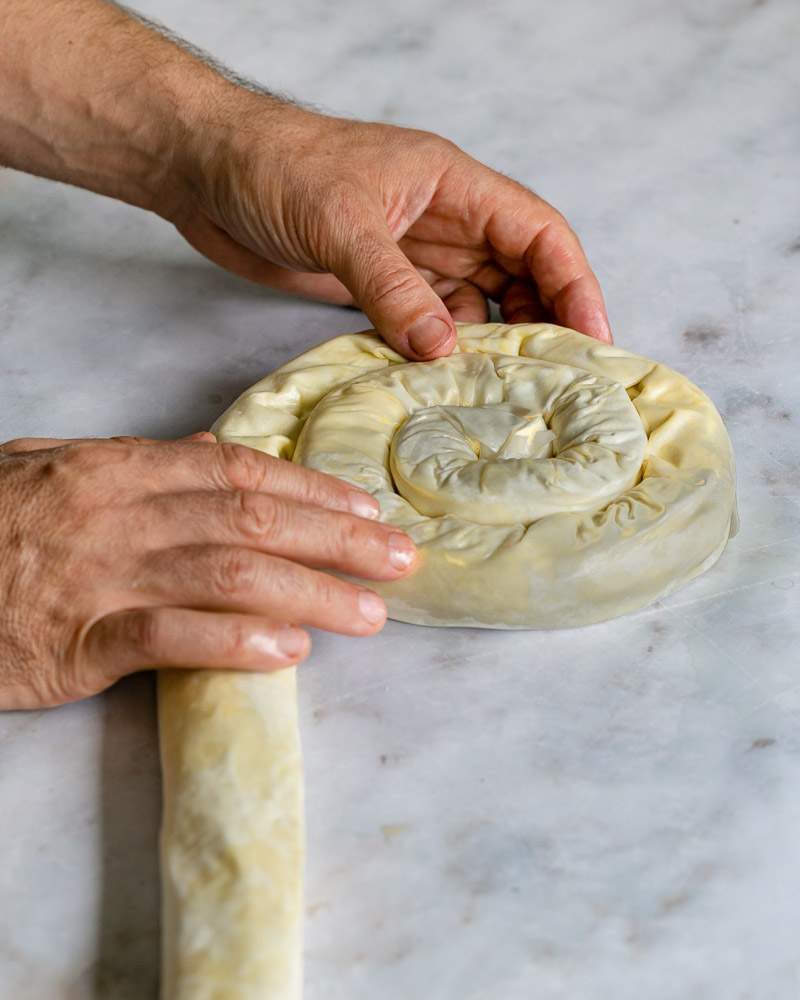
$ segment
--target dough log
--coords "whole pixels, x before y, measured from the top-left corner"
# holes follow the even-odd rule
[[[302,779],[294,669],[266,675],[172,670],[159,677],[159,725],[163,778],[163,812],[161,838],[162,916],[162,1000],[298,1000],[301,994],[301,945],[303,840]]]

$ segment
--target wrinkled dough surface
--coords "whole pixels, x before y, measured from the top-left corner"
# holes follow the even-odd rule
[[[733,460],[727,433],[711,401],[684,377],[666,367],[568,330],[547,324],[459,325],[459,346],[452,357],[422,364],[409,363],[370,333],[338,337],[295,359],[248,390],[220,419],[213,429],[227,441],[238,441],[340,477],[371,492],[381,503],[382,519],[408,531],[422,551],[421,569],[406,580],[376,584],[395,619],[427,624],[514,628],[575,626],[605,619],[643,606],[704,570],[719,556],[730,534],[734,512]]]
[[[454,356],[423,364],[406,364],[363,375],[322,398],[303,427],[294,456],[299,463],[335,474],[370,490],[384,506],[393,493],[409,502],[408,515],[453,516],[484,524],[529,523],[547,515],[567,511],[595,509],[635,484],[647,441],[634,407],[621,385],[571,367],[497,355]],[[354,448],[353,428],[368,438]]]
[[[161,1000],[299,1000],[302,990],[301,947],[303,864],[303,784],[294,669],[262,675],[231,671],[171,670],[158,673],[158,701],[163,800],[161,839],[162,921]]]

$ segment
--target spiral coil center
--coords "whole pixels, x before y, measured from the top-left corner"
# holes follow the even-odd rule
[[[638,478],[647,441],[640,419],[624,388],[611,380],[565,365],[502,355],[459,355],[429,363],[400,365],[356,378],[321,399],[310,416],[299,439],[297,460],[333,473],[375,493],[389,517],[400,499],[424,517],[453,517],[483,525],[527,524],[554,513],[596,509],[633,485]],[[357,446],[353,447],[353,426],[360,427]]]

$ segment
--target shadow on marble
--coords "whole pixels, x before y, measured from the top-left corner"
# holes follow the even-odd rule
[[[360,310],[312,303],[304,304],[302,320],[298,321],[298,298],[239,278],[208,261],[181,243],[154,248],[150,253],[124,244],[110,249],[106,241],[75,243],[47,232],[32,231],[23,220],[12,218],[4,224],[4,237],[0,245],[0,274],[14,272],[13,290],[5,299],[0,331],[19,324],[52,350],[53,391],[58,391],[69,409],[74,399],[84,413],[87,399],[96,396],[96,412],[111,408],[128,381],[138,382],[141,407],[134,426],[116,427],[110,433],[130,433],[156,437],[179,436],[208,427],[239,394],[272,369],[327,337],[369,326]],[[78,292],[80,307],[58,309],[44,316],[36,306],[44,294],[67,304]],[[0,375],[32,373],[33,360],[15,357],[9,373],[0,359]],[[26,412],[26,394],[21,395],[17,407],[18,418]],[[40,367],[35,371],[42,393],[47,392]],[[20,259],[28,265],[13,272]],[[102,371],[102,383],[94,384]]]
[[[101,830],[102,897],[99,912],[97,960],[80,995],[82,1000],[89,996],[101,1000],[157,1000],[160,932],[159,907],[158,833],[161,807],[154,677],[145,673],[126,679],[104,695],[105,711],[101,768]]]

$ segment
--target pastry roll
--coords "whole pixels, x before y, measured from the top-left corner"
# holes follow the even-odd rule
[[[501,628],[553,628],[585,625],[636,610],[669,593],[714,564],[735,526],[735,483],[731,444],[717,409],[704,393],[682,375],[658,363],[550,324],[459,324],[457,349],[451,357],[411,364],[370,333],[338,337],[289,362],[245,392],[216,423],[219,435],[337,476],[372,493],[380,502],[382,518],[409,533],[421,552],[421,567],[409,578],[370,585],[385,597],[392,619],[429,625]]]

